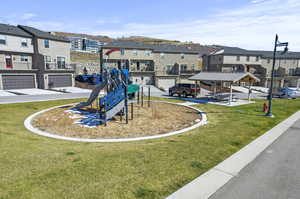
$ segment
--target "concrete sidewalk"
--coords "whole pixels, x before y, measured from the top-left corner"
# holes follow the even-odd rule
[[[300,180],[300,170],[298,169],[300,165],[300,160],[299,155],[300,149],[299,145],[300,141],[300,110],[267,132],[256,139],[228,158],[166,198],[167,199],[225,199],[245,199],[286,198],[295,199],[300,197],[274,197],[277,193],[293,196],[299,194]],[[268,158],[269,156],[264,154],[273,154],[274,158]],[[264,155],[268,157],[264,161]],[[281,136],[286,133],[288,135]]]
[[[259,156],[239,173],[239,175],[233,178],[223,187],[214,194],[210,199],[269,199],[296,199],[300,198],[300,124],[300,120],[299,120],[291,127],[277,140],[271,145]]]

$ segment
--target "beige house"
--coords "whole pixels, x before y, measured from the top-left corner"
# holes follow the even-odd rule
[[[71,45],[69,40],[63,37],[51,34],[51,33],[39,30],[35,28],[24,26],[19,25],[18,27],[26,32],[32,36],[34,45],[33,66],[34,68],[38,69],[38,82],[39,88],[47,89],[51,87],[65,87],[74,86],[74,75],[75,71],[70,62],[70,51]]]
[[[207,62],[206,71],[219,72],[250,72],[257,76],[261,81],[259,85],[267,87],[269,84],[273,62],[273,51],[259,51],[247,50],[239,48],[233,47],[225,47],[210,54],[207,58]],[[279,87],[290,86],[296,87],[299,83],[300,71],[300,53],[296,52],[288,52],[283,55],[278,52],[276,56],[275,73],[275,87]]]
[[[151,44],[147,44],[130,41],[121,41],[108,44],[103,46],[104,62],[109,66],[129,69],[133,83],[145,85],[147,84],[151,84],[166,90],[177,82],[184,81],[188,81],[187,78],[200,71],[199,70],[198,52],[183,46],[167,45],[163,44],[159,45]],[[120,49],[120,50],[112,53],[106,58],[105,53],[115,48]]]
[[[15,26],[4,24],[0,24],[0,89],[6,89],[41,88],[57,87],[74,86],[74,71],[72,67],[70,67],[70,43],[67,39],[53,35],[48,32],[46,32],[27,26]]]

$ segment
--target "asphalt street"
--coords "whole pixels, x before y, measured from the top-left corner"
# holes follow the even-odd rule
[[[238,176],[233,178],[224,186],[215,193],[210,199],[300,199],[300,119],[294,125],[287,130],[287,132],[280,137],[252,162],[240,172]]]

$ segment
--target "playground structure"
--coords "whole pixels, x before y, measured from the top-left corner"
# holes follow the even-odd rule
[[[90,106],[96,101],[97,105],[97,117],[96,119],[100,122],[98,123],[106,125],[108,121],[118,114],[122,116],[125,115],[126,119],[126,123],[128,123],[128,99],[129,95],[133,95],[138,91],[138,102],[140,94],[138,85],[129,85],[129,70],[125,69],[110,68],[104,65],[103,68],[103,73],[100,75],[84,75],[79,79],[90,82],[91,78],[93,78],[93,81],[96,85],[86,102],[82,102],[76,105],[75,109],[81,109],[85,107]],[[107,59],[108,59],[110,53],[120,50],[118,49],[114,49],[106,53]],[[101,91],[104,91],[102,95],[99,97]],[[150,101],[150,90],[148,98]],[[143,94],[141,94],[142,100],[143,102]],[[133,115],[133,113],[130,114]]]

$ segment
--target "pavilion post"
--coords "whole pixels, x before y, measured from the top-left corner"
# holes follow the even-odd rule
[[[217,87],[217,81],[215,81],[214,93],[214,97],[216,97]]]
[[[232,82],[230,82],[230,92],[229,103],[231,106],[232,99],[233,95],[232,97]]]
[[[252,81],[250,81],[249,84],[248,91],[249,89],[248,96],[248,100],[250,103],[251,99],[251,91]]]

